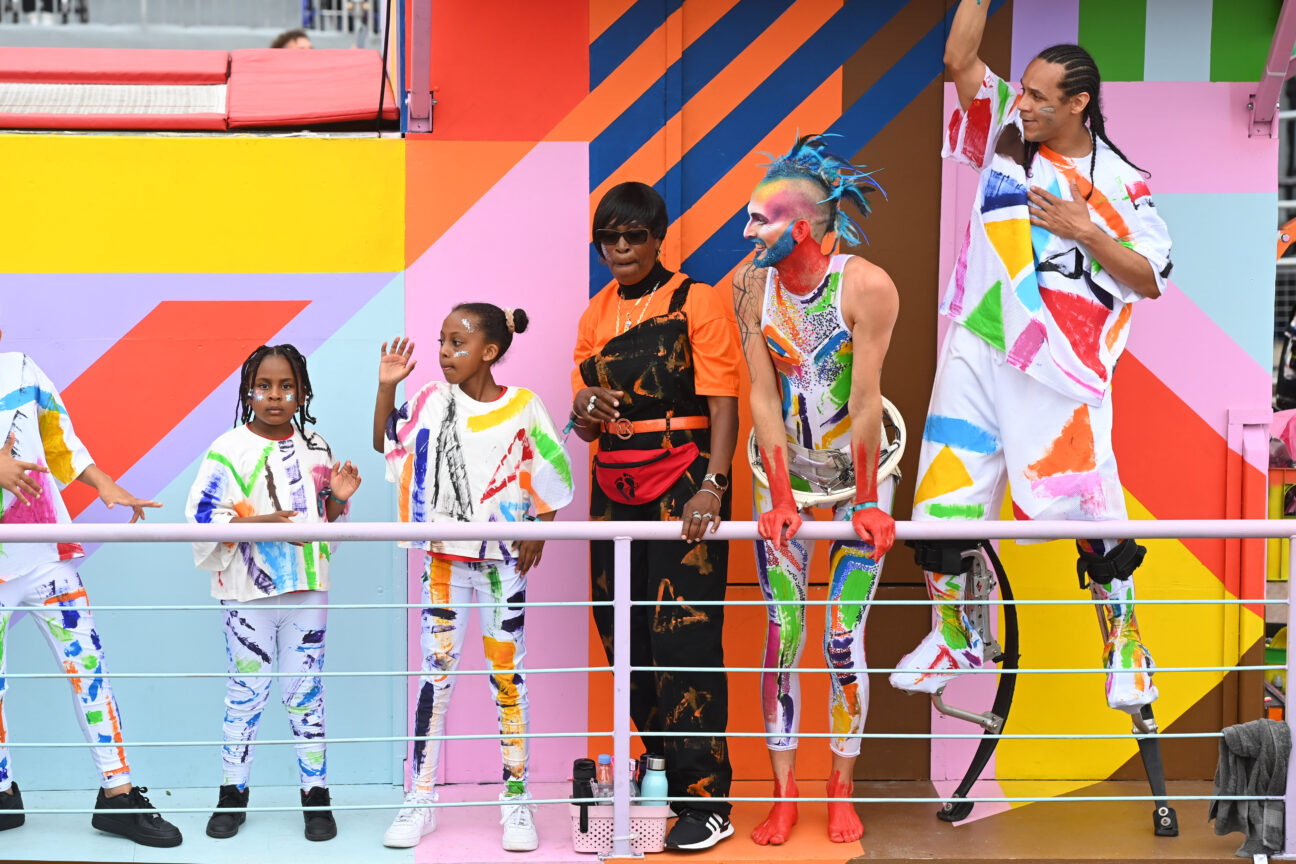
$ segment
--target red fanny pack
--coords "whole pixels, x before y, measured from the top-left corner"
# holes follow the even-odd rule
[[[653,501],[670,489],[699,455],[698,445],[691,441],[669,449],[600,451],[594,458],[595,478],[608,498],[623,504],[641,504]]]

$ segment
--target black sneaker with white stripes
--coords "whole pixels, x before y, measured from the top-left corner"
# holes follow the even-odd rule
[[[687,808],[682,810],[675,824],[665,839],[665,848],[683,851],[695,851],[707,849],[733,834],[734,830],[730,820],[722,814],[711,811]]]

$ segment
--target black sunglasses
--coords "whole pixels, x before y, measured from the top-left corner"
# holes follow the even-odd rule
[[[612,247],[617,246],[622,236],[630,246],[642,245],[648,241],[650,234],[649,230],[644,228],[634,228],[623,231],[605,228],[593,230],[594,241],[601,246]]]

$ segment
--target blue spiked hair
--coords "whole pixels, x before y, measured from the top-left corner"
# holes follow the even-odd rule
[[[862,228],[841,206],[844,201],[853,201],[865,218],[872,212],[867,196],[874,189],[886,197],[885,191],[873,177],[873,173],[828,151],[826,138],[839,136],[829,133],[801,136],[789,151],[768,164],[763,182],[779,179],[810,179],[818,183],[828,195],[818,203],[830,205],[830,224],[837,234],[837,243],[844,239],[848,244],[855,245],[868,240]]]

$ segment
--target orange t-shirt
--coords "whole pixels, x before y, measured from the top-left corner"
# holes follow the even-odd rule
[[[688,332],[693,364],[695,392],[700,396],[739,396],[741,355],[737,329],[729,294],[705,283],[693,282],[683,307],[688,323]],[[574,358],[576,366],[572,374],[573,393],[585,387],[579,367],[584,360],[600,351],[609,340],[621,333],[628,313],[633,325],[668,312],[674,291],[683,280],[677,276],[646,299],[620,301],[619,311],[616,282],[594,295],[580,320]]]

